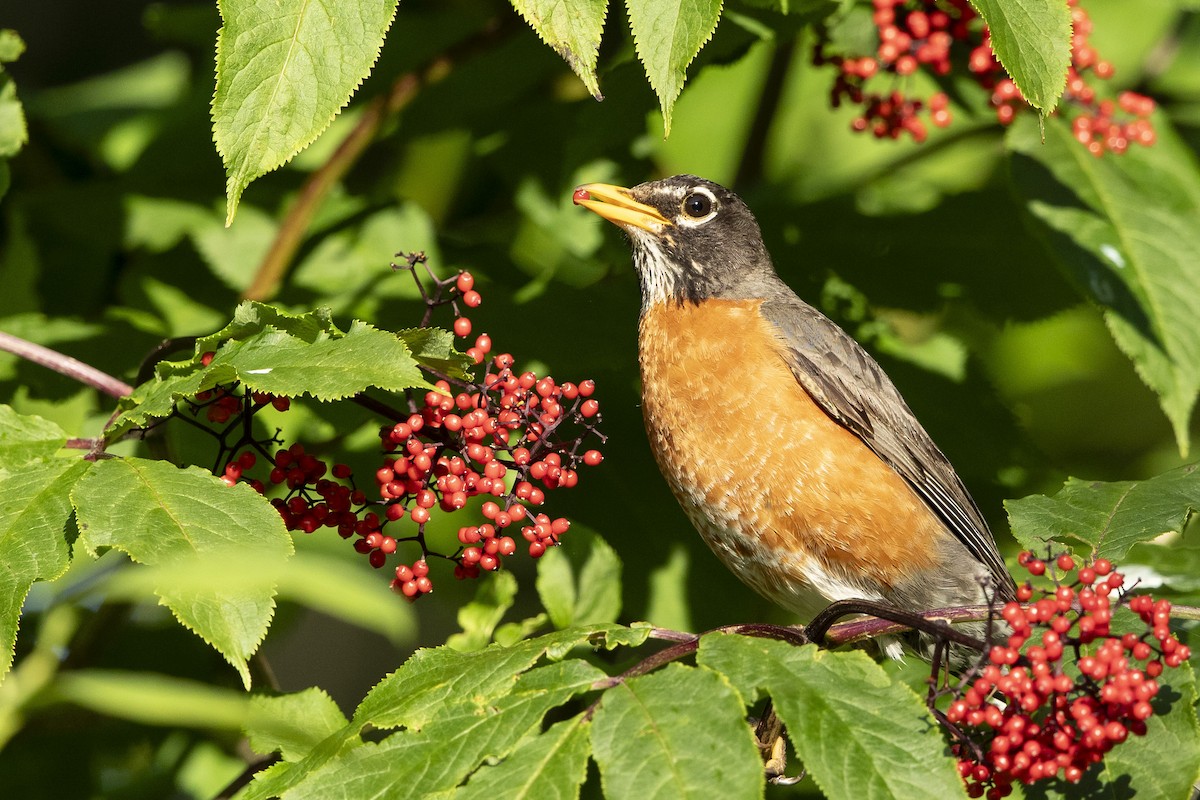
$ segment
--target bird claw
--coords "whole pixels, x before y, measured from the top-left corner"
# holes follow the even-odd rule
[[[795,776],[785,776],[787,758],[786,753],[786,740],[782,723],[776,715],[772,707],[768,706],[761,720],[754,721],[756,742],[763,760],[765,777],[772,784],[784,786],[794,785],[805,777],[805,771]]]

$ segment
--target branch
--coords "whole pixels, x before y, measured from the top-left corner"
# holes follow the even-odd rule
[[[844,600],[831,603],[804,628],[811,641],[834,645],[909,629],[916,630],[981,651],[985,649],[986,643],[972,636],[953,629],[948,623],[952,621],[978,621],[987,619],[987,606],[958,607],[917,613],[904,611],[885,604],[862,600]],[[878,619],[858,620],[834,627],[833,623],[843,616],[866,614]]]
[[[0,331],[0,350],[6,351],[87,385],[117,399],[125,397],[132,393],[133,387],[114,377],[76,359],[48,348]]]
[[[249,286],[242,294],[243,299],[266,300],[275,295],[301,244],[315,214],[328,194],[344,177],[375,138],[383,124],[409,104],[423,88],[444,79],[458,63],[501,40],[514,27],[511,23],[517,16],[511,15],[491,22],[477,34],[451,47],[416,70],[405,74],[396,79],[387,93],[375,98],[367,105],[358,121],[327,161],[309,176],[281,224],[275,238]]]

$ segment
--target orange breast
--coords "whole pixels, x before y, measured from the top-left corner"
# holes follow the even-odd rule
[[[785,362],[776,332],[757,312],[762,301],[706,301],[699,305],[657,305],[643,312],[640,324],[639,353],[643,386],[643,411],[650,442],[662,472],[685,512],[713,550],[740,579],[785,608],[809,617],[831,600],[849,598],[886,599],[894,586],[938,565],[938,543],[949,535],[940,521],[898,475],[855,436],[828,417],[797,382]]]

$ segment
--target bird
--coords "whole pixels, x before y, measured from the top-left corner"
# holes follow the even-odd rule
[[[651,450],[667,484],[701,537],[737,578],[782,608],[807,621],[835,600],[866,600],[915,611],[1011,600],[1016,589],[982,513],[948,459],[929,436],[880,365],[849,334],[794,292],[777,274],[752,211],[738,194],[695,175],[679,175],[626,188],[599,182],[576,187],[572,201],[625,231],[641,291],[638,344],[643,416]],[[894,641],[884,650],[900,658],[900,644]]]

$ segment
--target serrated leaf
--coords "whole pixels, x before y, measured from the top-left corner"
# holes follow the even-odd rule
[[[407,794],[415,796],[451,790],[487,759],[505,758],[526,737],[538,730],[546,713],[606,676],[602,671],[578,659],[536,668],[521,676],[506,694],[487,702],[459,703],[445,708],[421,730],[408,729],[392,735],[377,745],[368,744],[348,751],[324,765],[283,794],[284,800],[302,800],[337,796],[361,798],[385,796],[404,786]]]
[[[469,783],[453,795],[460,800],[493,800],[498,797],[514,800],[568,800],[579,797],[579,788],[585,779],[590,749],[587,725],[581,714],[552,726],[545,732],[523,743],[517,752],[496,766],[485,766],[473,775]]]
[[[374,65],[399,0],[355,2],[348,0],[322,0],[315,2],[260,0],[220,0],[218,7],[224,23],[219,32],[216,51],[217,83],[212,105],[215,143],[227,170],[227,224],[232,222],[242,192],[252,180],[281,166],[314,141],[347,102]]]
[[[1053,498],[1037,495],[1004,502],[1014,535],[1025,548],[1041,550],[1050,540],[1089,547],[1089,557],[1121,561],[1135,543],[1149,541],[1166,532],[1182,532],[1195,510],[1200,508],[1200,465],[1190,464],[1144,481],[1098,482],[1070,478]]]
[[[673,105],[681,92],[686,79],[686,69],[714,33],[722,12],[722,0],[626,0],[636,52],[645,69],[649,81],[659,99],[664,121],[664,136],[669,136]]]
[[[198,341],[195,356],[187,361],[159,363],[154,379],[140,385],[118,405],[123,409],[106,433],[111,438],[131,428],[168,416],[179,401],[220,385],[238,382],[253,391],[296,397],[308,394],[323,402],[351,396],[372,386],[390,391],[429,386],[405,344],[394,335],[355,320],[344,334],[333,324],[325,308],[302,315],[290,315],[261,303],[244,303],[236,310],[234,320],[220,331]],[[216,352],[207,367],[201,362],[201,354]]]
[[[198,727],[237,730],[244,725],[251,701],[241,692],[162,674],[113,670],[90,669],[60,672],[48,693],[48,699],[67,701],[109,716],[131,720],[144,724],[172,727]]]
[[[0,69],[0,159],[16,155],[28,140],[28,131],[23,107],[17,95],[15,84],[9,76]]]
[[[987,24],[991,34],[993,52],[1028,102],[1046,114],[1054,110],[1065,86],[1071,55],[1071,15],[1065,0],[971,0],[972,4]]]
[[[1147,720],[1146,736],[1129,738],[1105,756],[1099,779],[1112,786],[1129,786],[1145,797],[1176,798],[1191,797],[1193,785],[1200,780],[1200,724],[1197,720],[1195,676],[1190,663],[1185,662],[1179,669],[1167,669],[1159,678],[1160,691],[1152,703],[1156,713]],[[1090,789],[1086,781],[1080,789]]]
[[[413,357],[422,365],[433,369],[448,377],[469,380],[471,376],[469,372],[473,365],[472,358],[456,350],[453,333],[444,329],[434,328],[412,328],[399,331],[396,335],[405,343]]]
[[[267,574],[292,553],[292,543],[276,510],[244,483],[231,487],[199,468],[180,469],[164,462],[131,458],[107,460],[97,464],[75,487],[71,495],[79,524],[78,544],[93,554],[103,546],[125,551],[134,561],[149,565],[185,564],[198,571],[214,566],[212,589],[199,591],[165,585],[156,592],[181,623],[198,634],[237,669],[248,689],[251,681],[246,661],[262,642],[274,612],[274,587],[222,586],[219,573],[232,558],[254,564]]]
[[[64,533],[71,515],[70,492],[75,483],[88,471],[92,464],[82,460],[59,459],[21,465],[20,469],[9,472],[0,471],[0,568],[0,680],[11,667],[22,607],[32,585],[36,580],[52,580],[60,576],[69,566],[69,547]]]
[[[764,790],[763,767],[749,726],[745,723],[743,700],[720,674],[675,663],[654,673],[630,679],[606,691],[593,718],[591,734],[594,755],[600,770],[605,797],[611,800],[669,798],[760,798]],[[697,718],[698,701],[702,708],[702,718]]]
[[[297,760],[308,754],[317,744],[349,723],[331,697],[321,689],[314,687],[299,692],[278,696],[256,696],[252,699],[245,730],[251,746],[256,752],[264,754],[280,751],[286,760]]]
[[[33,460],[52,456],[66,443],[67,435],[58,425],[39,416],[29,416],[20,414],[7,405],[0,404],[0,469],[12,469]]]
[[[1194,255],[1200,251],[1200,229],[1194,223],[1200,216],[1200,171],[1193,152],[1178,138],[1164,115],[1152,118],[1159,139],[1154,147],[1133,146],[1121,156],[1094,157],[1074,139],[1068,122],[1054,117],[1045,121],[1045,145],[1036,119],[1019,119],[1009,133],[1014,181],[1051,250],[1080,291],[1105,308],[1105,319],[1118,346],[1133,362],[1142,380],[1159,395],[1160,403],[1175,432],[1178,448],[1183,455],[1188,449],[1189,423],[1200,389],[1200,265]]]
[[[649,626],[594,625],[559,631],[506,647],[494,644],[480,651],[459,652],[446,647],[419,650],[398,670],[388,675],[368,693],[355,712],[353,723],[360,726],[368,723],[378,728],[408,727],[422,728],[455,703],[486,703],[509,692],[519,675],[543,657],[561,658],[573,648],[584,645],[613,647],[617,645],[638,646],[648,637]]]
[[[603,100],[596,73],[597,58],[607,12],[608,0],[511,0],[513,6],[546,44],[562,57],[582,81],[590,94],[597,100]]]
[[[966,793],[939,730],[921,699],[906,686],[890,678],[883,668],[861,652],[829,652],[812,645],[797,647],[779,641],[713,633],[702,637],[696,662],[726,675],[748,700],[760,691],[769,694],[804,767],[828,798],[963,798]]]
[[[505,571],[497,573],[487,580],[480,582],[474,599],[459,609],[457,619],[462,631],[447,638],[446,645],[452,649],[466,652],[480,649],[491,643],[493,634],[508,610],[512,607],[517,591],[517,582],[512,573]]]
[[[536,586],[539,596],[553,623],[557,628],[615,621],[620,614],[621,606],[620,587],[621,563],[615,551],[600,536],[591,536],[586,550],[573,546],[568,553],[562,548],[551,549],[539,560]]]

